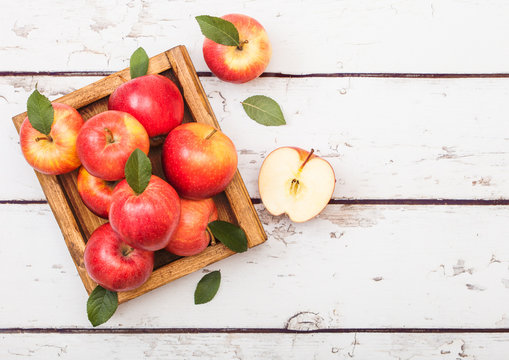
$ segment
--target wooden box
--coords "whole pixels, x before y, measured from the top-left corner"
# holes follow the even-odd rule
[[[35,171],[46,197],[62,232],[65,241],[88,294],[95,288],[96,284],[88,275],[84,266],[83,257],[86,241],[97,227],[107,221],[96,216],[84,205],[79,196],[76,185],[77,170],[67,174],[56,176],[48,176]],[[178,86],[184,98],[185,106],[184,122],[194,121],[208,124],[220,128],[185,47],[177,46],[150,59],[148,74],[160,74],[168,77]],[[218,243],[210,246],[200,254],[189,257],[177,257],[164,250],[156,251],[154,270],[148,281],[143,285],[135,290],[119,293],[119,302],[122,303],[229,256],[235,254],[222,244]],[[220,219],[238,224],[246,232],[249,248],[258,245],[266,241],[266,236],[238,170],[232,181],[224,192],[214,197]],[[117,87],[130,79],[130,72],[127,68],[62,97],[54,101],[68,104],[80,112],[85,121],[94,115],[107,110],[108,97]],[[149,155],[152,161],[154,174],[164,178],[161,165],[161,146],[151,148]],[[26,117],[26,112],[12,118],[18,132],[21,124]]]

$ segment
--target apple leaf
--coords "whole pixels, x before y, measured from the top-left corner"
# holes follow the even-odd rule
[[[131,79],[142,76],[146,75],[147,73],[149,62],[149,58],[147,54],[143,48],[139,47],[132,55],[130,59],[130,73]]]
[[[51,131],[51,127],[53,123],[54,119],[54,109],[51,103],[48,98],[41,94],[36,88],[32,94],[29,97],[27,101],[27,113],[29,121],[33,128],[45,135],[49,135]]]
[[[118,295],[116,292],[108,290],[98,285],[91,293],[87,302],[87,310],[88,318],[92,325],[95,327],[104,323],[111,318],[111,317],[115,312],[118,306]]]
[[[216,17],[206,15],[203,15],[195,17],[200,27],[202,34],[209,39],[219,44],[230,46],[240,46],[239,34],[234,24],[226,20]]]
[[[203,276],[201,280],[198,283],[194,295],[194,300],[196,305],[206,303],[212,300],[216,294],[219,288],[221,280],[221,276],[220,271],[213,271]]]
[[[242,104],[245,111],[250,118],[263,125],[268,126],[278,126],[286,124],[283,114],[280,107],[278,103],[271,98],[266,96],[260,95],[256,95],[248,98],[243,101]]]
[[[135,149],[131,154],[126,163],[125,168],[125,177],[127,182],[132,189],[135,193],[139,194],[143,193],[149,182],[152,174],[152,166],[150,160],[144,152],[139,149]]]
[[[218,240],[230,249],[238,253],[247,251],[247,238],[245,233],[243,229],[236,225],[221,220],[217,220],[208,224],[208,226],[215,238]]]

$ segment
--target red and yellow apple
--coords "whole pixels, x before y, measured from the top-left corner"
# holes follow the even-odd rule
[[[122,179],[124,176],[124,167],[131,153],[138,148],[148,155],[150,144],[148,134],[138,120],[128,113],[117,111],[105,111],[94,116],[85,122],[77,138],[77,149],[78,155],[83,165],[89,173],[104,180],[111,181]]]
[[[264,161],[260,169],[258,181],[260,196],[268,212],[274,215],[287,214],[293,222],[304,222],[319,214],[329,201],[333,193],[335,185],[335,176],[332,166],[325,160],[312,153],[296,147],[281,147],[270,153]]]
[[[135,248],[152,251],[160,250],[166,246],[178,225],[180,214],[180,200],[173,187],[157,176],[152,175],[147,186],[141,194],[137,194],[129,185],[126,180],[122,180],[116,187],[113,193],[112,203],[109,210],[109,219],[112,227],[122,238],[126,243]]]
[[[208,245],[211,239],[211,235],[206,227],[209,223],[218,219],[217,210],[213,199],[209,198],[208,199],[196,200],[181,199],[180,214],[180,219],[177,228],[165,249],[176,255],[183,256],[190,256],[198,254],[204,250]]]
[[[119,86],[111,95],[108,102],[108,109],[122,111],[126,112],[134,116],[144,127],[148,134],[152,138],[158,136],[165,135],[174,128],[182,123],[184,110],[184,105],[182,96],[178,88],[171,80],[164,76],[160,75],[147,75],[135,78]]]
[[[80,114],[73,108],[65,104],[57,103],[51,103],[54,110],[54,118],[49,135],[43,134],[33,128],[27,117],[22,123],[20,131],[20,142],[22,151],[25,158],[30,165],[39,172],[50,175],[56,175],[69,172],[79,167],[81,163],[77,153],[76,142],[79,132],[84,123]]]
[[[266,32],[262,25],[254,19],[248,16],[240,14],[230,14],[222,17],[222,19],[229,21],[235,26],[239,34],[240,46],[228,46],[220,44],[206,38],[203,45],[203,51],[204,59],[210,69],[216,76],[222,80],[235,83],[244,83],[260,76],[266,68],[270,60],[272,53],[271,46]]]
[[[126,291],[134,289],[142,285],[150,276],[153,269],[154,259],[153,252],[133,248],[124,242],[120,236],[114,231],[109,223],[106,223],[97,228],[90,237],[87,243],[84,254],[84,264],[89,275],[93,280],[106,289],[113,291]]]
[[[182,197],[195,200],[209,198],[223,191],[232,179],[237,169],[237,154],[234,144],[225,134],[209,125],[198,123],[186,123],[175,128],[167,137],[163,146],[162,157],[163,168],[168,181]]]
[[[116,184],[116,182],[103,180],[90,174],[84,167],[81,167],[78,174],[77,181],[77,190],[84,204],[95,214],[103,218],[108,218],[108,214],[112,199],[112,194]]]

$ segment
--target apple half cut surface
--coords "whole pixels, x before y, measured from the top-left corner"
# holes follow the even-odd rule
[[[295,147],[281,147],[270,153],[262,164],[259,175],[258,182],[261,199],[267,210],[273,215],[280,215],[286,213],[293,222],[304,222],[319,214],[328,203],[333,193],[335,185],[335,176],[332,166],[325,160],[313,154],[313,149],[311,152]]]

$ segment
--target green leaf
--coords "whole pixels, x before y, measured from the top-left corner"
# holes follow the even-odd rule
[[[194,295],[194,300],[196,305],[206,303],[212,300],[216,294],[219,288],[221,280],[221,276],[220,271],[213,271],[203,276],[201,280],[198,283]]]
[[[132,189],[135,193],[139,194],[143,193],[149,182],[152,174],[152,166],[149,158],[139,149],[135,149],[131,154],[126,163],[125,168],[125,177],[127,182]]]
[[[46,135],[50,134],[51,129],[54,119],[54,110],[51,103],[48,98],[38,92],[37,87],[29,97],[27,101],[27,112],[29,121],[33,128],[42,133]]]
[[[149,63],[149,59],[147,54],[143,48],[139,47],[132,55],[130,59],[130,71],[131,79],[142,76],[146,75],[147,73]]]
[[[250,118],[263,125],[268,126],[278,126],[286,124],[283,114],[280,107],[276,101],[269,97],[261,95],[256,95],[245,99],[242,103],[245,111]]]
[[[118,306],[118,297],[117,293],[106,289],[98,285],[93,291],[90,295],[87,304],[87,310],[88,318],[92,325],[95,327],[104,323],[111,318],[111,317],[115,312]]]
[[[195,17],[200,27],[202,34],[209,39],[219,44],[230,46],[239,46],[240,44],[238,31],[234,25],[234,24],[226,20],[216,17],[205,15]]]
[[[217,220],[208,224],[208,226],[215,238],[218,240],[230,249],[238,253],[247,251],[247,240],[246,235],[243,229],[231,223],[219,220]]]

